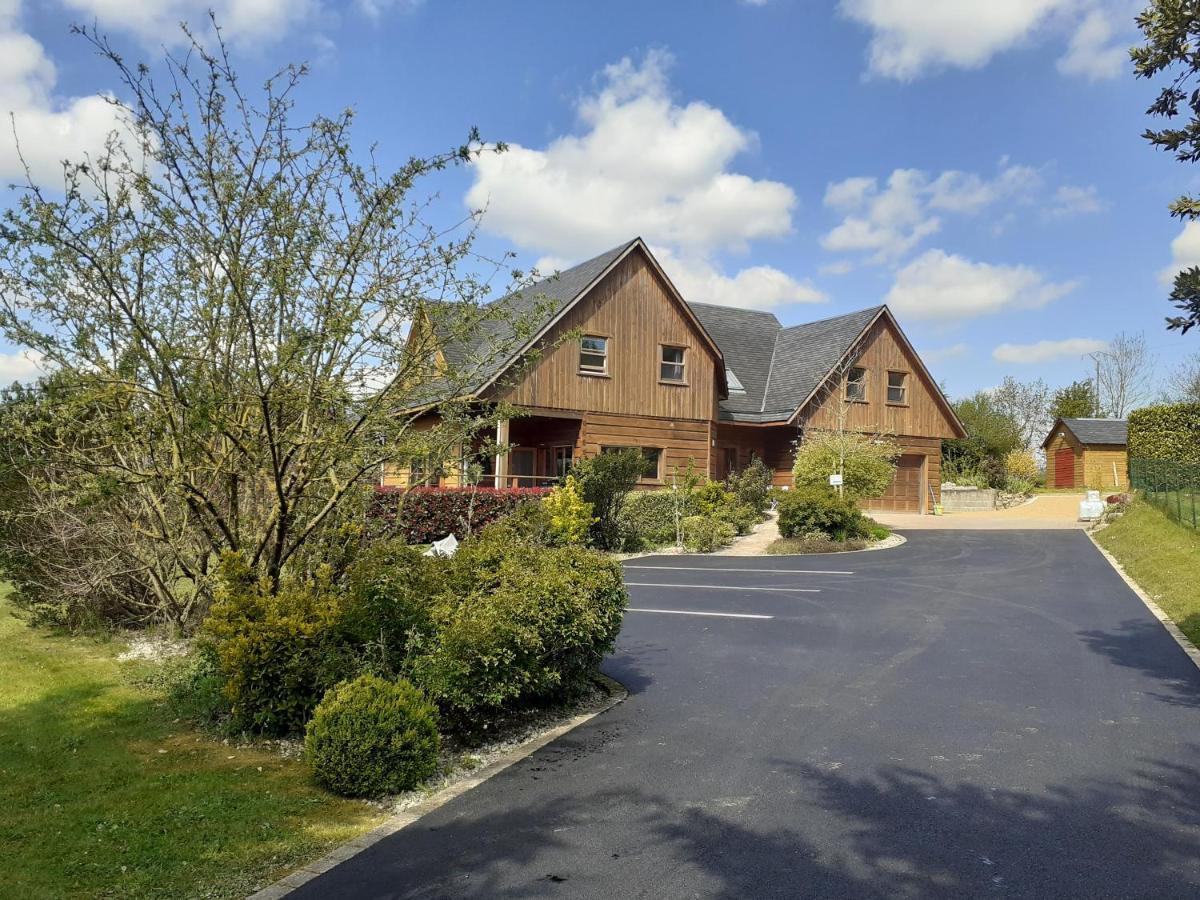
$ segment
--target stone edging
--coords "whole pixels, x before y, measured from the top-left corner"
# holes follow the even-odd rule
[[[1200,651],[1158,605],[1127,573],[1116,558],[1096,541],[1093,531],[1085,532],[1089,539],[1114,570],[1139,598],[1196,666],[1200,670]]]
[[[449,784],[422,802],[392,816],[381,825],[338,847],[319,859],[304,865],[296,871],[251,895],[247,900],[278,900],[306,883],[402,829],[494,776],[555,740],[622,702],[628,697],[628,692],[620,683],[599,673],[597,677],[611,693],[608,701],[598,708],[576,716],[526,741],[472,775]]]

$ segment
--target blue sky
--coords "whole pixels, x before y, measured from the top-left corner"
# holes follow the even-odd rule
[[[997,384],[1005,374],[1060,384],[1088,373],[1081,356],[1121,331],[1144,331],[1164,374],[1200,347],[1200,335],[1167,333],[1164,271],[1200,261],[1200,227],[1186,230],[1166,213],[1167,202],[1200,181],[1200,173],[1155,152],[1140,137],[1154,86],[1132,79],[1124,49],[1136,41],[1135,4],[1116,0],[787,0],[631,3],[266,0],[142,0],[0,0],[0,103],[15,113],[24,148],[43,169],[103,131],[105,111],[93,95],[116,87],[111,74],[67,28],[72,21],[96,21],[129,55],[153,60],[175,37],[173,23],[215,6],[248,84],[289,60],[311,61],[301,113],[356,108],[358,147],[378,144],[380,158],[393,164],[455,145],[476,124],[486,139],[510,142],[511,152],[438,178],[439,215],[448,219],[486,202],[481,250],[516,250],[521,264],[551,268],[583,259],[638,233],[647,239],[687,298],[770,309],[788,324],[887,302],[952,396]],[[0,380],[28,372],[26,363],[0,344]],[[11,147],[1,146],[0,170],[13,179]]]

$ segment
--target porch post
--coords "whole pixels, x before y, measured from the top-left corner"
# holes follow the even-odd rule
[[[498,489],[505,486],[509,456],[507,451],[503,452],[498,451],[495,458],[495,464],[494,487]],[[496,442],[499,447],[506,447],[509,442],[509,419],[498,420],[496,432]]]

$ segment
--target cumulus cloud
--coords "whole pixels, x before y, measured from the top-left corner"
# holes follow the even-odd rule
[[[1099,213],[1105,208],[1105,202],[1100,198],[1097,188],[1093,185],[1085,186],[1063,185],[1057,188],[1045,213],[1046,218],[1062,218]]]
[[[312,20],[320,9],[320,0],[154,0],[61,0],[63,5],[106,28],[122,30],[154,49],[163,44],[178,45],[185,40],[178,25],[183,21],[202,29],[211,9],[228,39],[241,43],[257,43],[277,40],[298,24]]]
[[[1078,282],[1049,282],[1041,272],[1025,266],[996,265],[974,261],[933,248],[918,257],[898,271],[894,283],[885,299],[895,312],[914,319],[962,320],[1009,310],[1040,308],[1074,290]]]
[[[1079,76],[1091,81],[1119,77],[1129,64],[1129,56],[1126,42],[1121,40],[1112,14],[1108,10],[1094,9],[1087,14],[1070,39],[1066,53],[1059,59],[1057,65],[1060,72],[1069,75]]]
[[[1060,37],[1070,34],[1068,49],[1057,65],[1062,73],[1093,79],[1119,75],[1124,57],[1119,50],[1122,36],[1115,23],[1127,18],[1125,0],[909,0],[842,0],[841,9],[846,16],[870,29],[871,39],[868,51],[869,74],[906,81],[947,68],[974,69],[986,65],[995,55],[1030,42],[1046,33]]]
[[[776,268],[768,266],[753,266],[741,270],[731,277],[724,274],[712,263],[703,258],[689,260],[678,258],[669,248],[660,247],[651,249],[667,274],[685,298],[720,305],[769,309],[793,303],[824,303],[829,297],[807,280],[799,281]]]
[[[821,238],[822,247],[832,252],[865,253],[870,262],[881,263],[897,260],[941,228],[943,214],[973,215],[1004,199],[1029,197],[1040,185],[1041,177],[1036,169],[1002,161],[999,172],[992,178],[955,170],[945,171],[936,176],[916,169],[895,169],[882,187],[874,177],[857,176],[827,185],[824,206],[843,216],[842,221]]]
[[[1033,364],[1044,363],[1067,357],[1075,358],[1107,349],[1107,342],[1089,338],[1069,338],[1060,340],[1044,340],[1029,344],[1020,344],[1004,343],[994,349],[992,355],[996,361],[1015,364]]]
[[[719,275],[713,256],[722,251],[745,251],[750,241],[790,234],[796,197],[789,185],[730,171],[733,159],[757,146],[757,135],[732,123],[721,110],[699,100],[680,105],[671,97],[667,75],[672,57],[662,50],[650,52],[640,64],[627,58],[604,69],[596,92],[581,99],[577,108],[581,132],[553,139],[543,150],[510,143],[508,153],[482,156],[474,166],[475,180],[465,197],[469,207],[486,210],[482,227],[525,248],[565,261],[578,261],[640,233],[653,246],[671,252],[675,279],[726,296],[729,281],[740,288],[763,287],[769,297],[807,296],[811,288],[780,271],[759,267],[747,277]],[[771,300],[740,297],[741,305],[768,306]],[[713,296],[688,293],[689,299],[712,300]]]
[[[1200,221],[1193,220],[1186,223],[1179,235],[1171,243],[1171,251],[1172,259],[1171,264],[1160,271],[1159,276],[1160,283],[1171,287],[1178,272],[1196,266],[1200,266]]]
[[[0,113],[12,114],[13,128],[6,121],[0,135],[0,178],[23,179],[26,163],[35,182],[49,184],[61,179],[61,161],[66,158],[77,159],[101,153],[107,136],[121,125],[119,111],[103,97],[62,98],[56,95],[57,71],[41,44],[20,28],[20,8],[18,2],[0,2]]]
[[[45,373],[41,355],[35,351],[25,350],[26,351],[0,352],[0,387],[5,387],[15,382],[32,382]]]

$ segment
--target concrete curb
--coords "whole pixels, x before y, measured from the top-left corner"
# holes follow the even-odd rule
[[[628,692],[618,681],[598,673],[596,677],[611,692],[608,701],[598,708],[576,716],[561,724],[526,741],[472,775],[448,785],[419,804],[394,815],[378,827],[336,848],[327,854],[251,895],[247,900],[279,900],[306,883],[370,847],[381,840],[398,832],[457,797],[474,788],[553,741],[621,703],[628,697]]]
[[[1093,531],[1086,531],[1088,538],[1116,572],[1137,596],[1188,656],[1196,667],[1200,670],[1200,651],[1156,603],[1125,571],[1117,559],[1097,542]]]

